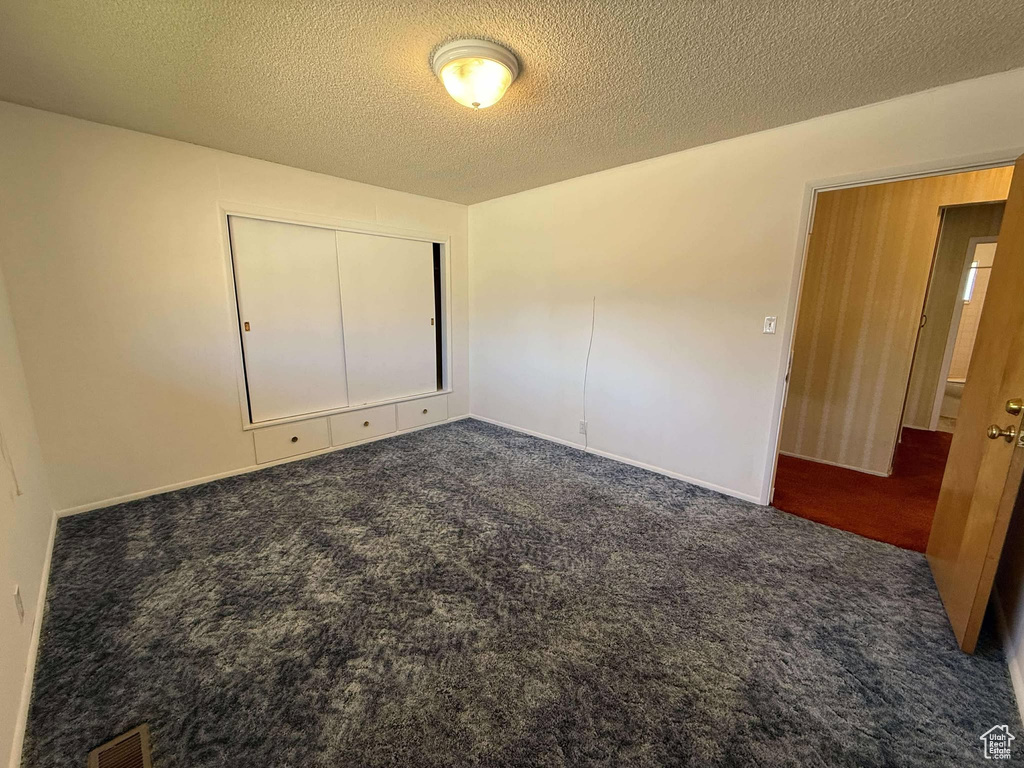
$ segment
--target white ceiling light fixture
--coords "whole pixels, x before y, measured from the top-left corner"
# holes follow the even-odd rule
[[[519,65],[515,55],[502,46],[483,40],[466,39],[455,41],[441,47],[432,57],[432,70],[441,80],[449,94],[459,103],[474,109],[481,109],[492,105],[501,99],[509,85],[515,80],[519,72]]]

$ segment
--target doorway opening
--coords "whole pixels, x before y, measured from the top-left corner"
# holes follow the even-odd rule
[[[938,388],[933,398],[933,409],[930,428],[951,434],[955,431],[956,421],[976,338],[978,326],[996,253],[997,237],[972,237],[969,244],[960,279],[960,290],[954,302],[954,314],[949,325]],[[915,367],[929,363],[921,354],[921,346],[915,357]]]
[[[923,552],[926,548],[956,420],[959,396],[967,379],[977,322],[984,300],[1013,168],[1008,166],[821,191],[817,194],[804,267],[782,423],[772,504],[778,509],[868,537]]]

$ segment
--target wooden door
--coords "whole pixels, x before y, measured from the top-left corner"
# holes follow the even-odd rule
[[[437,367],[433,257],[432,243],[347,232],[337,232],[338,264],[341,283],[349,398],[354,405],[437,391]]]
[[[991,275],[927,549],[927,558],[959,645],[966,653],[974,651],[1024,470],[1024,441],[1020,440],[1021,416],[1011,401],[1024,397],[1024,156],[1016,163]],[[992,424],[1014,436],[1010,439],[986,434]]]
[[[348,406],[340,289],[334,230],[232,216],[229,220],[251,421],[255,423]]]

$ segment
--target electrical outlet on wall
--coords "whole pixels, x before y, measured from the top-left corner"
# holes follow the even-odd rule
[[[776,334],[776,316],[766,316],[764,321],[763,332],[765,334]]]
[[[587,434],[587,421],[583,420],[579,420],[579,433],[585,435]]]
[[[24,622],[25,613],[22,598],[20,592],[20,586],[16,584],[13,593],[14,600],[20,623]]]

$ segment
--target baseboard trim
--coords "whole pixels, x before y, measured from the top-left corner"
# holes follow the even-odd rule
[[[1018,660],[1017,653],[998,591],[994,587],[992,599],[996,609],[997,625],[1009,671],[1011,683],[1021,720],[1024,721],[1024,673]]]
[[[648,464],[612,453],[584,446],[580,444],[471,413],[470,418],[558,444],[570,447],[578,450],[676,479],[732,497],[763,506],[758,496],[741,492],[656,466]]]
[[[28,717],[30,706],[42,627],[57,525],[57,516],[55,512],[51,517],[48,545],[43,564],[43,570],[40,582],[33,625],[33,634],[30,643],[26,669],[8,768],[20,768]]]
[[[57,518],[67,517],[113,506],[124,503],[196,486],[230,477],[239,476],[281,465],[311,458],[402,435],[411,433],[470,418],[469,413],[449,418],[444,421],[398,431],[341,446],[332,446],[328,448],[261,464],[256,464],[181,482],[76,506],[59,510],[55,514]]]
[[[892,473],[874,471],[851,465],[840,463],[780,450],[779,454],[785,456],[850,470],[879,477],[890,477]]]

